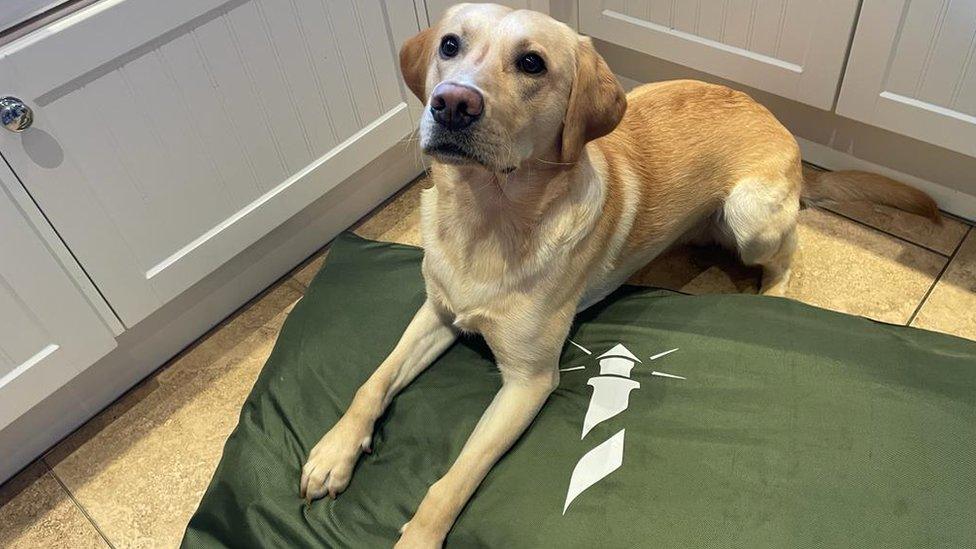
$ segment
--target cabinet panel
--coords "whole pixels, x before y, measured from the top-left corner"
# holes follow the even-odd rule
[[[825,109],[832,109],[857,9],[858,0],[823,0],[816,2],[800,2],[788,0],[695,0],[676,2],[653,0],[595,0],[579,2],[580,27],[583,33],[667,60]]]
[[[35,125],[21,134],[0,132],[0,148],[54,226],[127,326],[131,326],[196,282],[398,142],[414,128],[394,61],[397,45],[383,3],[348,0],[228,0],[103,0],[0,50],[0,93],[18,96],[34,108]]]
[[[63,3],[67,0],[8,0],[4,3],[3,10],[0,10],[0,31],[6,30],[18,24],[55,7],[59,4]]]
[[[498,0],[490,3],[495,3],[504,5],[518,9],[531,9],[545,13],[549,13],[549,0]],[[448,8],[458,3],[453,0],[426,0],[425,4],[428,17],[431,24],[436,23]],[[484,2],[474,2],[477,3],[486,3]]]
[[[909,0],[895,1],[865,0],[855,36],[837,110],[840,114],[976,157],[976,2],[960,0]]]
[[[12,197],[6,185],[17,185],[5,168],[0,174],[0,247],[0,430],[12,421],[60,387],[115,346],[111,331],[107,328],[51,253]]]

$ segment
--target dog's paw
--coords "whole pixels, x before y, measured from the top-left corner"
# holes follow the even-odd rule
[[[333,500],[348,487],[357,460],[362,452],[371,453],[371,433],[368,426],[358,425],[344,417],[314,446],[303,468],[300,485],[300,495],[307,501],[321,498],[328,494]]]

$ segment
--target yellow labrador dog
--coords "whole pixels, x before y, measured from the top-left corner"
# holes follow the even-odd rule
[[[334,497],[346,488],[361,451],[369,451],[374,424],[394,397],[465,331],[481,333],[494,353],[503,383],[451,468],[430,488],[402,532],[398,547],[438,547],[489,470],[525,430],[559,382],[558,360],[575,313],[607,295],[642,266],[678,240],[711,238],[736,251],[745,263],[763,267],[762,293],[782,294],[789,279],[801,193],[810,200],[874,199],[936,218],[933,200],[915,189],[866,173],[830,174],[803,189],[799,148],[791,134],[763,107],[744,94],[725,87],[690,80],[643,85],[627,96],[589,39],[543,14],[494,5],[464,4],[450,9],[439,23],[405,42],[399,57],[406,85],[427,105],[420,126],[420,145],[432,158],[433,187],[422,194],[422,211],[427,299],[392,352],[356,394],[346,414],[312,450],[301,476],[301,493],[305,498]]]

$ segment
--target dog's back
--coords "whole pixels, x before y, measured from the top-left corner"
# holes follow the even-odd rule
[[[628,108],[621,122],[612,133],[590,144],[591,158],[607,187],[607,211],[628,225],[613,282],[623,279],[685,234],[705,228],[712,238],[740,251],[745,259],[759,264],[777,253],[784,243],[791,241],[802,181],[801,155],[795,139],[769,111],[745,94],[726,87],[696,81],[684,80],[650,84],[636,88],[627,96]],[[764,235],[761,243],[752,237],[756,232]]]

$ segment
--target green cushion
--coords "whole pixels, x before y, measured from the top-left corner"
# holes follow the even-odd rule
[[[559,364],[565,371],[559,386],[527,433],[489,474],[447,538],[447,547],[974,547],[976,532],[976,343],[957,338],[827,311],[788,300],[744,295],[688,296],[666,291],[625,287],[579,317],[569,337],[593,355],[567,343]],[[184,547],[390,547],[429,486],[447,469],[501,383],[489,350],[479,337],[463,338],[396,398],[374,434],[374,453],[361,458],[349,487],[336,501],[322,500],[307,507],[299,497],[300,469],[309,450],[347,407],[356,389],[390,351],[424,297],[420,249],[341,236],[335,242],[326,265],[287,320],[273,352],[247,400],[209,488],[186,530]],[[628,406],[580,437],[594,388],[626,399],[626,369],[632,366]],[[589,474],[594,481],[564,511],[572,475],[585,454],[577,480]],[[639,360],[599,361],[597,357],[620,343]]]

